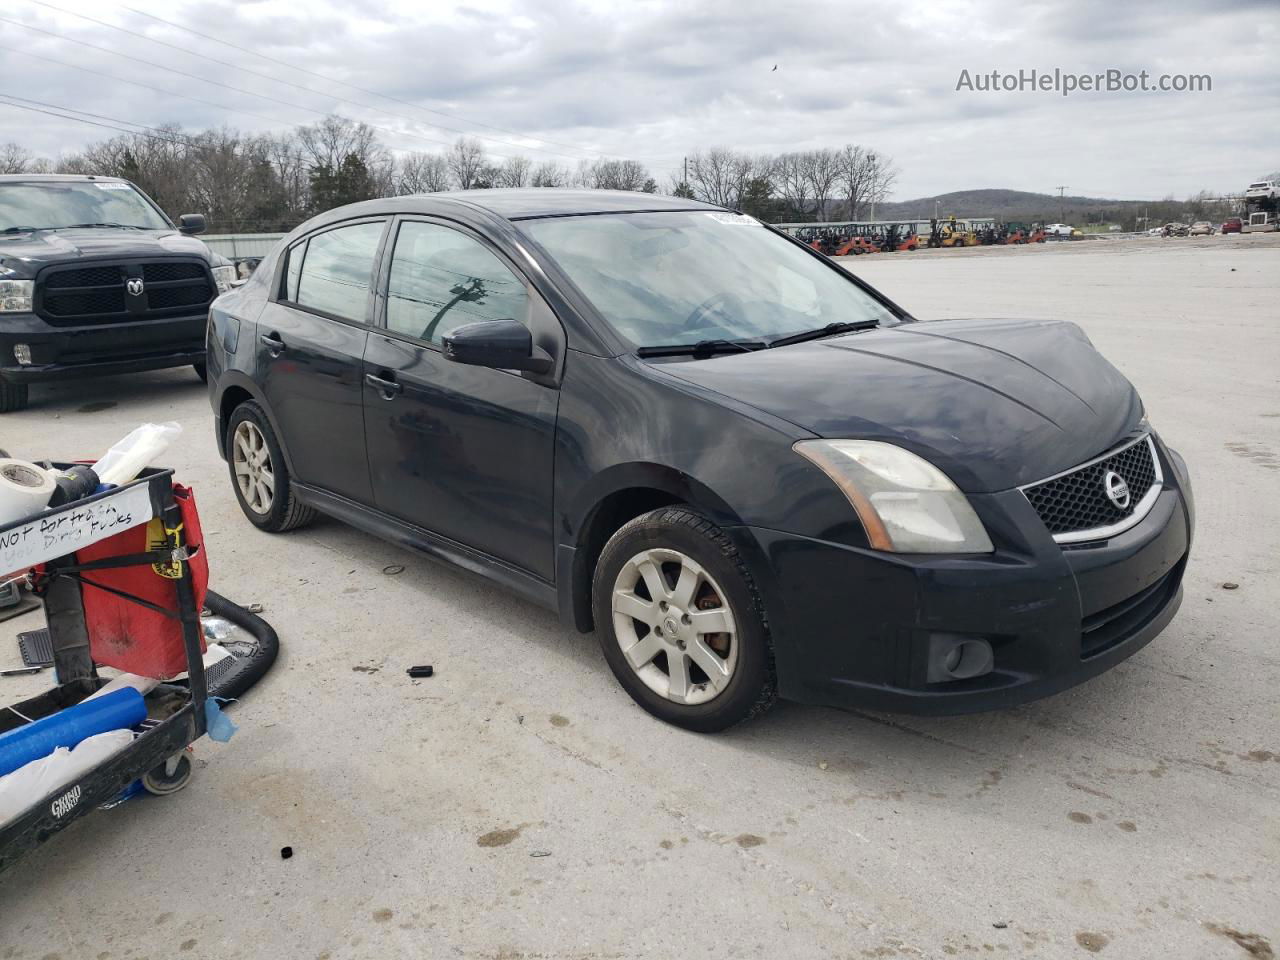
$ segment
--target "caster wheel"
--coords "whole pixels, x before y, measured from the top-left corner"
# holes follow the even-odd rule
[[[175,793],[185,787],[191,779],[193,769],[190,756],[184,752],[170,759],[150,771],[142,777],[143,788],[152,795],[162,796]]]

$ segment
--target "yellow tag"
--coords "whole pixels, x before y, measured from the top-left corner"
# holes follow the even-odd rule
[[[147,552],[166,550],[176,550],[180,542],[179,536],[183,525],[171,530],[165,528],[160,518],[153,518],[147,524]],[[152,568],[155,573],[164,578],[174,580],[180,579],[182,575],[182,566],[180,561],[167,560],[153,563]]]

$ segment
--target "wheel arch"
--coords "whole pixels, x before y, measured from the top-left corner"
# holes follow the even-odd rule
[[[218,387],[218,397],[216,409],[217,439],[219,452],[223,459],[227,458],[227,427],[233,411],[244,402],[252,400],[260,406],[266,416],[282,452],[287,469],[293,475],[293,465],[286,440],[270,408],[257,384],[245,375],[229,370],[220,380]]]
[[[719,526],[734,526],[741,522],[736,512],[714,491],[693,477],[674,468],[655,463],[629,463],[610,468],[595,477],[578,498],[576,507],[564,517],[564,537],[557,549],[556,568],[558,602],[562,620],[585,634],[595,629],[591,601],[592,581],[596,564],[605,544],[618,529],[636,517],[660,507],[683,503],[704,513]]]

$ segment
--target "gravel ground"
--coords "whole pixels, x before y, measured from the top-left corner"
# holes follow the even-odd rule
[[[1080,688],[1020,709],[963,718],[922,719],[781,704],[766,718],[716,738],[665,727],[632,705],[611,678],[593,639],[564,631],[553,616],[480,581],[329,521],[283,538],[257,533],[240,516],[212,440],[206,394],[188,370],[35,389],[31,410],[0,420],[0,445],[27,456],[92,456],[140,421],[177,419],[186,431],[169,460],[197,490],[218,590],[241,602],[262,601],[285,646],[277,668],[232,711],[241,732],[228,744],[199,743],[193,784],[173,798],[140,800],[81,820],[0,880],[0,958],[300,957],[965,957],[1268,958],[1280,945],[1280,725],[1275,692],[1280,561],[1280,247],[1272,237],[1118,241],[864,257],[846,263],[920,316],[1071,317],[1140,388],[1157,429],[1189,460],[1198,488],[1199,525],[1182,612],[1164,635],[1126,663]],[[0,625],[0,668],[18,661],[12,634],[35,625],[31,615]],[[33,683],[0,678],[0,702],[16,701]],[[436,677],[410,682],[405,667],[433,662]]]

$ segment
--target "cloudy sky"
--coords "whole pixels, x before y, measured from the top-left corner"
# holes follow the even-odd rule
[[[962,189],[993,187],[1136,199],[1186,195],[1202,189],[1238,192],[1250,178],[1280,168],[1280,7],[1275,0],[1179,0],[1122,4],[1107,0],[947,0],[919,3],[613,0],[442,3],[363,0],[359,3],[188,0],[8,0],[0,13],[0,96],[145,125],[176,122],[191,130],[221,124],[254,131],[308,123],[331,111],[372,123],[393,150],[438,150],[462,132],[481,137],[495,157],[517,153],[568,164],[602,155],[634,158],[647,164],[663,184],[687,152],[715,145],[771,152],[858,142],[891,154],[900,172],[894,200]],[[1209,92],[986,92],[955,89],[964,69],[971,75],[1053,69],[1076,73],[1210,74]],[[0,104],[0,143],[14,140],[47,157],[74,150],[115,132]]]

